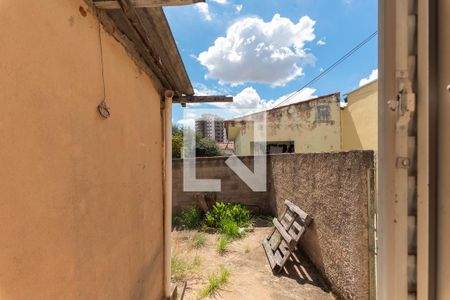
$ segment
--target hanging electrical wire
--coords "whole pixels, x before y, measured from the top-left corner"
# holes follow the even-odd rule
[[[318,75],[311,80],[296,91],[292,93],[285,99],[275,106],[274,108],[277,107],[291,99],[307,87],[318,80],[323,77],[340,64],[355,53],[357,51],[366,44],[378,34],[378,31],[376,31],[370,35],[361,42],[354,47],[334,63],[328,67]]]

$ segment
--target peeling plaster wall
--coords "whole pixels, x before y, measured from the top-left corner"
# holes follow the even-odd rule
[[[160,96],[151,80],[140,71],[117,41],[102,30],[103,50],[107,105],[111,108],[111,118],[104,120],[97,114],[97,106],[103,98],[103,90],[98,22],[92,14],[80,14],[80,6],[87,8],[83,0],[20,1],[4,0],[0,2],[0,100],[0,299],[162,299],[163,292],[163,218]]]
[[[332,94],[307,101],[293,104],[281,107],[267,111],[266,118],[267,125],[266,130],[267,138],[267,142],[280,142],[293,141],[295,145],[295,153],[325,152],[341,150],[340,115],[339,94]],[[255,142],[253,134],[253,126],[250,122],[242,123],[237,120],[233,127],[240,128],[235,138],[235,147],[236,155],[253,155],[253,150],[252,143]],[[317,106],[328,106],[330,111],[330,117],[328,121],[324,122],[318,121],[317,114]],[[257,117],[263,113],[259,113],[248,116],[251,117]],[[242,117],[243,121],[247,118]]]
[[[369,262],[368,239],[368,201],[374,197],[373,182],[369,186],[369,180],[373,181],[373,151],[352,151],[351,152],[272,155],[270,159],[272,204],[276,206],[276,211],[279,217],[284,208],[283,200],[288,199],[297,205],[314,218],[312,225],[301,240],[302,249],[328,281],[336,294],[345,299],[369,299]]]

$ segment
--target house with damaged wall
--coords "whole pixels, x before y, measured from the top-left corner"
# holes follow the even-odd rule
[[[196,97],[160,4],[187,4],[199,1],[133,1],[127,0],[95,2],[78,0],[24,1],[5,0],[0,3],[0,58],[0,97],[2,104],[0,111],[0,221],[0,270],[0,299],[160,299],[170,295],[171,151],[171,102],[231,101],[224,97]]]
[[[228,140],[234,141],[236,155],[268,154],[281,153],[296,153],[337,151],[341,150],[340,115],[339,93],[334,93],[304,101],[271,109],[266,111],[235,118],[225,122]],[[261,121],[264,117],[266,126],[265,132],[259,141],[257,133],[255,137],[254,123]],[[266,143],[263,137],[266,137]]]
[[[287,153],[300,153],[363,150],[377,150],[377,130],[378,122],[377,117],[378,81],[375,80],[350,92],[344,96],[344,104],[340,103],[339,93],[319,97],[271,109],[266,111],[235,118],[225,122],[228,140],[234,141],[235,155],[241,155]],[[266,126],[265,131],[267,138],[265,149],[255,136],[254,127],[255,121],[265,118]]]

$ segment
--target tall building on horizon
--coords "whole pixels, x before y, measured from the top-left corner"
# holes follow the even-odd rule
[[[224,123],[224,119],[214,114],[203,114],[200,118],[196,119],[195,124],[195,128],[196,132],[202,134],[203,137],[207,137],[212,139],[219,143],[223,143],[226,141],[225,134]]]

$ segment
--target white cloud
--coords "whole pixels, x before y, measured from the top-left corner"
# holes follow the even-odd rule
[[[326,41],[322,39],[321,39],[317,41],[317,45],[321,46],[326,44]]]
[[[207,3],[201,2],[203,3],[198,3],[194,6],[202,15],[204,19],[204,20],[208,21],[212,21],[212,17],[210,11],[209,12],[209,7]]]
[[[178,120],[176,124],[181,127],[192,129],[195,129],[195,119],[193,118],[187,118],[189,119],[184,119]]]
[[[217,79],[222,84],[226,83],[237,85],[247,82],[269,83],[275,86],[283,85],[303,74],[302,64],[314,62],[314,56],[304,49],[305,43],[315,40],[314,29],[315,22],[308,16],[302,17],[295,25],[290,19],[282,17],[276,13],[271,21],[265,22],[259,17],[248,17],[236,22],[228,28],[226,36],[217,38],[213,45],[206,51],[199,54],[198,59],[200,63],[208,69],[207,77]]]
[[[378,69],[374,69],[369,76],[369,77],[361,79],[359,83],[359,85],[360,87],[369,83],[373,81],[378,79]]]
[[[194,94],[197,96],[201,96],[220,95],[229,94],[230,92],[231,91],[227,88],[223,86],[222,86],[218,88],[217,87],[211,88],[202,83],[194,83]]]
[[[271,100],[266,102],[266,105],[268,109],[273,108],[279,106],[283,106],[295,103],[302,102],[310,99],[318,97],[315,95],[316,89],[307,87],[308,88],[304,88],[301,92],[284,95],[275,100]]]
[[[316,89],[312,88],[306,88],[302,91],[289,98],[289,100],[285,101],[291,94],[284,95],[276,99],[270,100],[266,100],[261,98],[256,89],[250,86],[245,88],[234,96],[233,102],[229,103],[211,103],[211,105],[219,107],[239,115],[260,111],[271,109],[279,105],[282,106],[299,102],[317,97],[315,94]]]
[[[216,3],[221,4],[223,5],[228,3],[228,1],[226,0],[209,0]]]
[[[243,8],[243,5],[241,4],[237,4],[239,5],[235,5],[234,7],[236,11],[236,13],[240,13]]]

